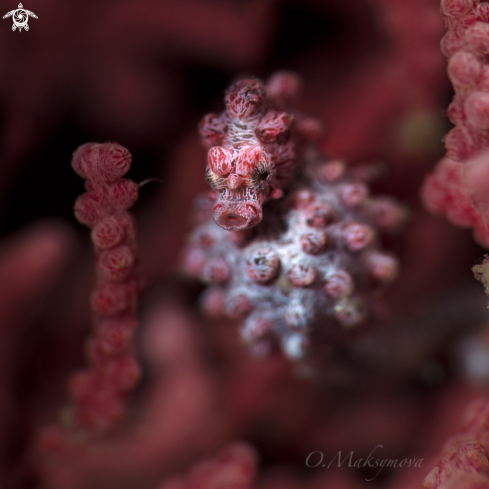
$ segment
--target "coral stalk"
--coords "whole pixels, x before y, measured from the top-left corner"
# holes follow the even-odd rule
[[[426,178],[421,191],[421,197],[424,203],[425,207],[435,215],[443,215],[452,224],[459,227],[472,228],[475,241],[482,246],[489,248],[489,230],[482,216],[473,206],[469,195],[469,191],[464,181],[465,164],[446,158],[438,163],[433,173]]]
[[[366,181],[350,172],[343,162],[326,160],[309,142],[319,134],[319,123],[292,109],[302,83],[291,73],[280,72],[271,77],[267,84],[255,79],[241,79],[226,92],[226,109],[221,116],[210,115],[204,118],[201,128],[204,143],[209,147],[207,175],[213,190],[207,200],[198,200],[200,224],[192,235],[191,242],[184,255],[184,266],[189,275],[199,278],[212,287],[203,295],[203,307],[208,313],[243,320],[240,336],[258,352],[270,351],[275,337],[288,358],[298,360],[305,356],[312,334],[320,344],[326,337],[329,343],[338,324],[346,330],[365,321],[372,306],[373,293],[397,276],[398,264],[396,257],[379,249],[379,234],[397,230],[407,214],[402,206],[390,198],[371,196]],[[205,213],[212,208],[217,227]],[[252,219],[249,211],[251,199],[256,211]],[[279,105],[287,108],[291,113],[276,112]],[[234,186],[237,180],[241,181],[238,192]],[[266,178],[260,179],[261,172],[266,172]]]
[[[215,459],[202,461],[193,468],[187,477],[183,478],[176,478],[166,481],[159,489],[249,489],[253,489],[256,473],[257,457],[253,449],[244,443],[235,443],[226,447]]]
[[[445,137],[446,158],[439,163],[434,173],[426,179],[422,192],[422,197],[426,207],[436,213],[446,213],[449,220],[459,226],[469,226],[474,228],[474,237],[483,247],[489,247],[489,233],[487,226],[489,219],[488,207],[484,195],[487,190],[484,176],[488,173],[489,153],[489,65],[487,58],[489,51],[489,4],[476,0],[441,0],[441,10],[447,30],[441,42],[441,50],[448,59],[448,74],[456,94],[448,108],[447,114],[454,126]],[[464,167],[457,167],[456,162],[467,163]],[[469,208],[470,203],[474,209]]]
[[[489,104],[488,85],[489,69],[486,57],[489,51],[489,4],[477,0],[441,0],[441,10],[447,28],[447,32],[441,42],[442,53],[448,58],[448,74],[455,91],[455,96],[448,109],[448,116],[455,126],[446,136],[445,143],[448,157],[457,161],[467,161],[489,145]]]
[[[423,486],[427,489],[449,489],[462,488],[466,489],[479,488],[484,489],[489,487],[489,458],[488,454],[489,438],[488,424],[489,416],[489,406],[487,401],[474,401],[467,411],[466,418],[462,431],[446,442],[445,447],[445,456],[439,460],[436,466],[426,477],[423,482]]]
[[[74,375],[70,380],[69,389],[71,404],[69,422],[79,428],[91,430],[107,429],[119,419],[123,411],[125,396],[136,384],[140,377],[140,368],[135,355],[133,339],[137,325],[138,281],[136,269],[136,232],[134,219],[127,211],[138,199],[138,185],[131,180],[122,178],[131,166],[131,155],[124,147],[113,143],[100,144],[88,143],[78,148],[73,155],[72,166],[77,173],[85,179],[87,192],[78,198],[75,205],[75,213],[78,220],[92,229],[91,236],[95,248],[97,284],[90,301],[94,325],[94,332],[87,345],[89,368]]]

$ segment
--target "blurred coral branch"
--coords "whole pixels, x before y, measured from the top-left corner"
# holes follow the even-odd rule
[[[13,33],[9,24],[0,24],[0,312],[0,487],[8,489],[219,489],[230,487],[245,489],[412,489],[424,483],[432,489],[487,488],[487,410],[489,367],[486,296],[469,271],[481,254],[478,244],[489,247],[487,54],[489,7],[480,0],[442,0],[442,19],[439,0],[132,0],[78,3],[47,0],[33,9],[39,18],[28,32]],[[439,46],[444,20],[448,31],[441,44],[456,95],[446,113],[455,125],[445,140],[448,153],[433,171],[434,162],[441,158],[447,101],[452,96]],[[74,208],[81,226],[72,217],[72,206],[83,185],[66,162],[76,147],[72,166],[86,182]],[[186,279],[177,266],[183,253],[186,270],[211,287]],[[479,260],[475,272],[487,283],[487,260]],[[206,189],[205,168],[213,189],[210,198],[194,198]],[[453,436],[468,404],[470,420]],[[311,452],[324,458],[316,468],[307,463]],[[195,128],[204,113],[211,113],[200,126],[202,148]],[[415,459],[423,462],[409,468],[401,461]],[[472,228],[474,239],[453,225]],[[219,115],[226,86],[225,111]]]

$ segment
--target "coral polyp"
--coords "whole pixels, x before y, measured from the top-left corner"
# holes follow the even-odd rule
[[[242,319],[241,334],[243,339],[261,351],[270,349],[270,339],[275,335],[287,357],[295,359],[304,357],[311,333],[322,329],[349,328],[357,326],[365,320],[372,306],[375,290],[395,279],[399,266],[397,258],[379,248],[379,235],[387,230],[380,230],[378,217],[370,211],[382,202],[382,198],[368,197],[360,204],[353,206],[346,205],[342,197],[344,189],[349,186],[366,184],[355,180],[346,172],[339,180],[331,181],[312,177],[308,185],[296,188],[282,202],[265,205],[265,217],[250,236],[239,241],[235,233],[228,232],[215,225],[211,219],[197,227],[184,254],[184,266],[188,273],[200,279],[210,286],[201,300],[206,313]],[[395,203],[400,221],[404,219],[405,211],[401,205]],[[392,221],[392,230],[401,223]]]
[[[397,229],[407,215],[403,206],[385,197],[372,197],[366,182],[355,176],[342,161],[329,161],[294,133],[295,125],[287,126],[287,137],[273,139],[275,146],[266,148],[242,146],[238,131],[228,127],[264,117],[265,110],[263,83],[243,81],[234,85],[226,94],[228,123],[219,137],[210,131],[208,123],[203,125],[206,143],[234,143],[238,149],[227,149],[217,145],[210,148],[207,173],[214,191],[223,187],[215,202],[213,192],[205,205],[199,200],[201,221],[193,233],[183,258],[185,271],[210,286],[201,299],[204,310],[211,315],[242,319],[241,336],[256,352],[269,352],[276,339],[287,358],[298,359],[305,357],[312,336],[323,336],[338,328],[353,328],[366,320],[373,305],[375,291],[395,278],[399,267],[396,257],[380,249],[380,234]],[[239,198],[229,190],[230,183],[244,174],[242,167],[257,169],[264,154],[275,155],[269,174],[271,183],[262,193],[249,190],[246,198]],[[285,179],[277,155],[285,143],[286,155],[292,155],[305,166],[298,178],[284,186]],[[250,202],[263,204],[263,214],[257,223],[245,213]],[[284,198],[265,201],[265,196],[280,189]],[[257,158],[247,157],[248,165],[241,164],[244,155],[261,155]],[[214,224],[210,211],[206,218],[204,208],[211,209],[213,203]],[[217,175],[228,175],[226,182]],[[287,158],[288,166],[295,160]]]

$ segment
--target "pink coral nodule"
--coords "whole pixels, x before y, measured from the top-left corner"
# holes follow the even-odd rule
[[[78,148],[73,155],[72,166],[79,176],[99,181],[113,182],[125,175],[131,166],[132,156],[126,148],[116,143],[86,143]]]

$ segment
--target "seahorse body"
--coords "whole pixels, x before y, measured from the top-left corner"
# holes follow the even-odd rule
[[[284,189],[293,177],[296,166],[295,142],[291,136],[291,129],[294,117],[278,109],[274,101],[267,95],[264,83],[257,79],[242,79],[235,83],[226,91],[225,100],[226,108],[222,114],[208,114],[200,123],[200,133],[208,150],[207,179],[214,191],[216,200],[213,211],[215,222],[225,229],[234,231],[252,227],[262,220],[262,205],[268,199],[281,198]]]

